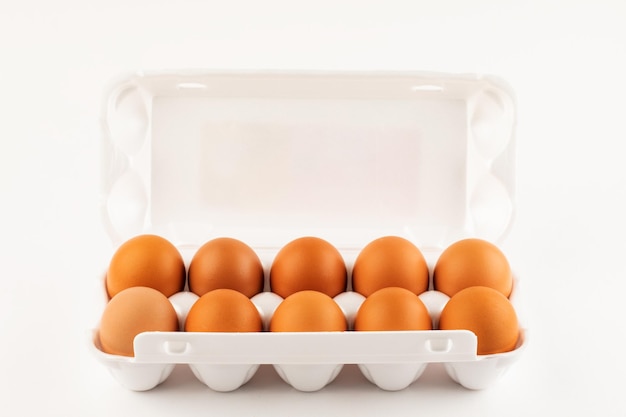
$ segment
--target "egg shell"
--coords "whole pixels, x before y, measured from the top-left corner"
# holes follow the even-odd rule
[[[257,309],[250,299],[240,292],[229,289],[217,289],[206,293],[197,300],[192,306],[187,315],[185,323],[184,330],[188,332],[257,332],[261,331],[263,327],[261,317]]]
[[[264,271],[260,259],[254,250],[245,243],[237,239],[225,237],[219,237],[211,240],[202,245],[195,253],[190,263],[188,273],[189,290],[200,296],[212,290],[225,288],[239,291],[249,298],[262,291],[264,283]]]
[[[475,286],[464,289],[453,295],[443,309],[439,321],[439,329],[444,330],[469,330],[476,334],[478,340],[477,353],[481,355],[509,352],[516,348],[520,332],[518,320],[514,307],[508,299],[498,291],[488,287]]]
[[[106,306],[101,318],[99,330],[99,339],[102,350],[111,354],[127,356],[134,356],[133,344],[135,336],[143,332],[154,331],[162,331],[166,332],[179,331],[178,318],[175,310],[171,303],[160,291],[147,287],[132,287],[121,291],[114,296]]]
[[[184,289],[186,280],[186,269],[182,256],[176,247],[168,240],[160,236],[149,234],[143,234],[129,239],[120,245],[112,257],[107,271],[105,285],[110,299],[123,290],[131,287],[140,286],[150,287],[162,292],[167,298]]]
[[[367,297],[383,287],[402,287],[418,295],[427,290],[429,285],[429,272],[427,263],[422,253],[413,243],[406,239],[398,236],[385,236],[369,242],[360,252],[355,261],[352,272],[352,285],[354,290]]]
[[[270,331],[275,332],[309,332],[332,331],[343,331],[347,330],[347,320],[338,304],[330,297],[322,292],[309,290],[303,290],[295,293],[284,299],[276,309],[270,321]]]
[[[291,241],[281,248],[275,257],[270,270],[270,286],[272,291],[284,298],[299,291],[310,290],[322,292],[330,297],[334,297],[347,289],[347,270],[344,259],[340,253],[332,244],[325,240],[317,237],[306,236]]]
[[[471,238],[457,241],[446,248],[438,258],[433,271],[433,280],[434,288],[450,296],[465,288],[473,286],[486,286],[497,290],[507,297],[511,294],[513,283],[512,272],[507,258],[499,248],[486,240]]]
[[[380,331],[403,330],[432,330],[432,325],[431,318],[425,305],[417,295],[407,289],[398,287],[387,287],[378,290],[365,299],[361,305],[356,315],[354,326],[355,331]]]

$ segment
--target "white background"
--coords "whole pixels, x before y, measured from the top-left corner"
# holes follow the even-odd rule
[[[626,373],[624,319],[626,169],[623,160],[626,131],[626,4],[622,1],[391,1],[179,1],[124,1],[90,2],[61,0],[0,3],[0,303],[0,415],[8,415],[245,415],[464,415],[495,416],[553,412],[587,414],[600,410],[606,415],[626,415],[626,404],[621,377]],[[356,369],[348,367],[333,384],[312,395],[287,388],[270,368],[262,368],[252,382],[234,393],[214,394],[181,367],[159,388],[145,393],[126,392],[85,349],[85,331],[95,323],[89,312],[91,287],[112,250],[98,215],[99,161],[99,115],[103,86],[114,76],[127,71],[171,68],[243,69],[418,70],[491,73],[507,79],[517,93],[518,119],[518,218],[507,242],[508,253],[523,281],[531,343],[522,358],[494,388],[474,393],[454,385],[439,367],[430,367],[419,381],[402,392],[386,393],[367,383]]]

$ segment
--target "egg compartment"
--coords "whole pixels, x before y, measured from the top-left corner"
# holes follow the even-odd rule
[[[188,365],[197,379],[214,391],[225,392],[236,390],[253,378],[260,365],[271,365],[284,382],[299,391],[312,392],[324,388],[336,378],[345,364],[356,364],[367,381],[384,390],[393,391],[405,389],[419,379],[429,363],[443,363],[447,374],[456,382],[469,389],[484,389],[494,384],[519,357],[525,346],[525,329],[520,316],[520,334],[517,348],[510,352],[488,355],[477,355],[477,338],[470,330],[437,330],[438,317],[450,297],[431,288],[419,296],[428,309],[435,331],[395,331],[359,332],[352,330],[355,316],[365,297],[349,289],[333,298],[344,312],[349,330],[345,332],[322,332],[272,333],[268,331],[271,317],[283,298],[269,290],[269,267],[274,256],[264,260],[266,280],[264,291],[250,298],[262,317],[264,331],[259,333],[146,332],[136,336],[134,342],[135,357],[126,357],[103,353],[99,345],[97,329],[91,331],[89,343],[92,351],[122,386],[135,391],[150,390],[166,380],[176,364]],[[189,309],[199,297],[192,292],[184,291],[168,297],[178,315],[179,325],[182,330]],[[511,301],[517,309],[519,294],[519,281],[515,279]],[[352,269],[353,256],[344,254],[348,269]],[[103,277],[102,289],[106,303],[107,299]],[[429,271],[434,269],[429,261]]]
[[[350,266],[356,252],[374,238],[387,235],[404,236],[425,252],[438,253],[451,242],[468,236],[501,243],[514,219],[514,149],[515,105],[510,88],[497,77],[464,74],[408,73],[234,72],[180,71],[176,72],[131,74],[114,81],[106,92],[102,106],[103,162],[101,206],[103,223],[115,247],[138,233],[161,234],[187,254],[212,237],[228,236],[240,239],[256,250],[266,266],[281,245],[297,237],[313,234],[336,245]],[[166,379],[174,364],[187,363],[201,381],[220,392],[235,389],[252,377],[259,364],[272,364],[283,379],[296,388],[309,392],[330,383],[345,363],[358,364],[367,379],[387,390],[403,389],[419,377],[427,363],[442,362],[452,378],[467,388],[483,388],[494,382],[523,349],[525,341],[523,329],[518,350],[504,354],[476,356],[476,338],[470,331],[432,331],[424,332],[346,332],[338,334],[223,334],[147,333],[137,336],[135,358],[112,357],[98,350],[96,332],[90,335],[92,350],[124,386],[138,390],[150,389]],[[267,290],[253,300],[261,310],[272,296]],[[350,288],[337,302],[343,303],[355,297]]]

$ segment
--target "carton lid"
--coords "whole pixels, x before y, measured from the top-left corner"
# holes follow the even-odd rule
[[[160,234],[179,245],[199,245],[216,236],[234,236],[255,247],[279,248],[294,237],[313,235],[325,238],[340,248],[359,248],[376,237],[392,234],[406,237],[422,248],[441,248],[462,237],[473,236],[497,242],[503,239],[512,223],[514,211],[514,170],[515,102],[509,86],[491,76],[412,73],[178,72],[130,75],[114,83],[105,95],[102,114],[103,140],[102,210],[105,227],[115,245],[134,235],[147,232]]]

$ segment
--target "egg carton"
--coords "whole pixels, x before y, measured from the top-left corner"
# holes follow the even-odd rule
[[[103,146],[102,219],[114,246],[139,233],[156,233],[173,242],[186,257],[202,244],[215,237],[230,236],[246,242],[260,255],[266,270],[265,291],[252,298],[266,325],[281,298],[269,290],[267,267],[280,247],[292,239],[306,235],[322,237],[340,249],[349,271],[357,251],[379,236],[396,235],[409,239],[432,259],[450,243],[466,237],[479,237],[496,243],[503,242],[514,217],[514,183],[515,101],[508,85],[496,77],[465,74],[402,73],[253,72],[180,71],[176,72],[131,74],[114,81],[106,93],[102,107]],[[233,391],[251,379],[261,364],[272,365],[286,383],[301,391],[318,391],[333,381],[345,364],[357,364],[368,381],[385,390],[402,390],[418,379],[429,363],[442,363],[452,379],[471,390],[491,386],[520,355],[526,345],[526,329],[522,326],[517,348],[511,352],[478,356],[476,336],[470,331],[447,331],[272,333],[264,332],[245,334],[166,332],[146,332],[134,338],[135,357],[114,356],[100,351],[96,328],[89,334],[89,348],[123,386],[139,391],[152,389],[166,379],[177,364],[188,364],[198,379],[216,391]],[[335,298],[351,325],[363,297],[349,288]],[[432,289],[420,295],[435,322],[448,297]],[[196,296],[186,291],[170,297],[182,323]],[[516,278],[512,298],[517,308],[519,282]]]
[[[405,389],[419,378],[429,363],[443,363],[447,374],[456,382],[469,389],[484,389],[494,384],[519,357],[526,346],[525,330],[522,326],[516,348],[509,352],[487,355],[477,355],[477,339],[474,332],[463,330],[397,331],[352,331],[355,316],[365,297],[354,291],[345,291],[333,298],[345,314],[349,330],[344,332],[285,332],[273,333],[268,331],[271,317],[283,298],[270,291],[263,291],[251,299],[261,315],[264,331],[247,333],[161,332],[147,332],[137,335],[134,340],[134,358],[108,354],[100,349],[97,328],[90,333],[89,346],[99,361],[105,365],[122,386],[135,391],[150,390],[166,380],[177,364],[187,364],[197,379],[215,391],[226,392],[238,389],[253,377],[260,365],[272,365],[284,382],[300,391],[318,391],[333,381],[346,364],[356,364],[367,380],[384,390],[393,391]],[[438,325],[439,315],[450,297],[432,289],[418,295],[427,308],[435,330]],[[192,292],[182,291],[169,298],[177,314],[180,328],[184,328],[187,312],[199,297]],[[518,305],[519,282],[516,278],[510,299],[514,306]]]

